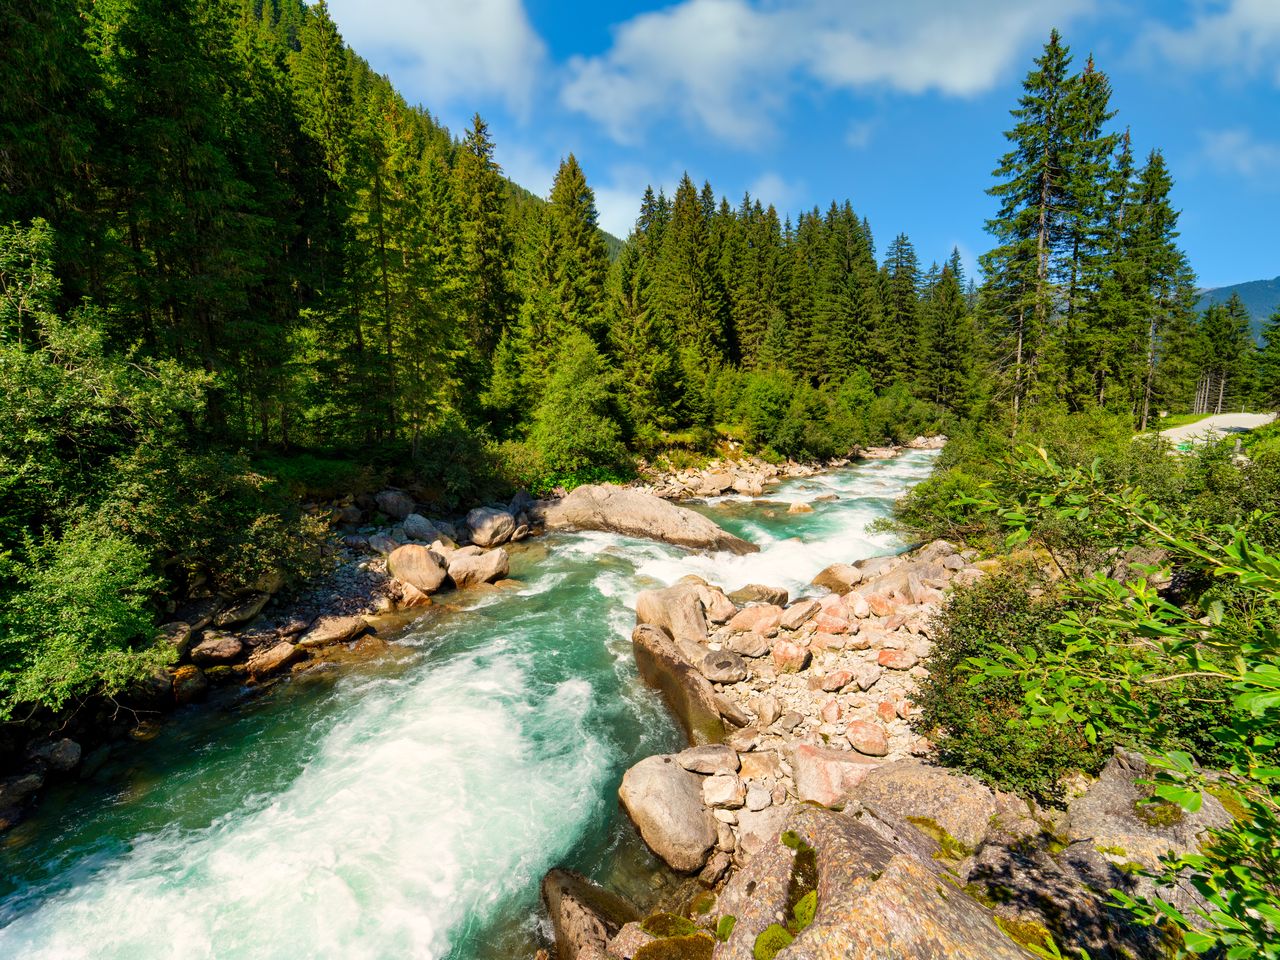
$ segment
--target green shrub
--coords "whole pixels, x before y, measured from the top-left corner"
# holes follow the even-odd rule
[[[1050,729],[1033,725],[1021,686],[1015,681],[992,677],[975,678],[966,668],[969,658],[989,655],[999,647],[1030,648],[1041,651],[1060,645],[1051,628],[1065,610],[1062,602],[1051,596],[1039,599],[1030,596],[1035,585],[1028,575],[997,574],[955,591],[951,600],[935,621],[935,646],[930,661],[930,675],[921,681],[915,699],[921,711],[913,722],[917,730],[934,741],[940,763],[973,774],[999,788],[1032,796],[1043,802],[1061,802],[1061,778],[1073,771],[1097,772],[1110,754],[1106,744],[1089,742],[1082,729]]]
[[[93,694],[112,695],[173,659],[170,646],[156,642],[151,603],[163,582],[150,570],[147,553],[122,536],[98,532],[86,525],[70,529],[61,540],[27,545],[26,560],[0,562],[0,659],[0,717],[10,718],[19,706],[37,706],[56,710],[77,698]]]
[[[556,475],[571,475],[589,468],[618,466],[628,460],[613,396],[614,375],[586,334],[576,333],[566,340],[558,354],[528,435],[528,442],[543,460],[549,473]]]

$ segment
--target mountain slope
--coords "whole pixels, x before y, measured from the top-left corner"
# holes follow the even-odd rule
[[[1197,308],[1201,310],[1212,304],[1226,302],[1233,293],[1238,294],[1250,312],[1254,337],[1260,336],[1263,322],[1280,308],[1280,275],[1273,279],[1252,281],[1222,287],[1206,289],[1200,292]]]

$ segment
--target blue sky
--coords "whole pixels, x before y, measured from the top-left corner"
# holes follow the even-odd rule
[[[625,237],[646,183],[671,189],[684,169],[736,203],[745,189],[786,213],[847,198],[871,223],[880,253],[896,233],[907,232],[926,264],[959,247],[968,265],[989,243],[982,226],[993,207],[985,193],[1024,74],[1055,24],[1082,65],[1089,52],[1113,81],[1117,125],[1130,127],[1137,152],[1161,147],[1174,172],[1184,245],[1204,287],[1280,275],[1280,0],[695,0],[634,4],[540,0],[328,0],[345,38],[412,101],[423,103],[457,133],[477,109],[491,123],[499,160],[512,179],[544,195],[560,158],[572,150],[584,166],[606,228]]]

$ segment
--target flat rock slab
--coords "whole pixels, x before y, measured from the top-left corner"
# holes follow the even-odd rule
[[[866,775],[852,792],[852,797],[875,811],[877,815],[890,821],[906,821],[917,825],[926,820],[925,832],[930,833],[929,824],[934,824],[969,849],[977,848],[986,837],[997,810],[996,797],[989,788],[972,777],[912,760],[903,760],[881,765]]]
[[[742,554],[758,551],[759,547],[729,533],[702,515],[637,490],[606,484],[581,486],[547,509],[545,522],[548,529],[605,531],[670,543],[688,548]]]

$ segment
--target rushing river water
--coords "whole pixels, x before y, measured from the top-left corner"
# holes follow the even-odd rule
[[[893,539],[865,532],[904,490],[931,470],[933,455],[915,452],[781,485],[766,495],[778,507],[728,499],[705,509],[727,528],[761,545],[760,554],[699,556],[656,544],[603,534],[560,535],[533,542],[512,559],[521,590],[492,594],[466,611],[426,617],[405,632],[403,653],[345,671],[279,683],[267,696],[232,691],[176,720],[146,745],[122,745],[90,781],[52,794],[33,819],[0,838],[0,958],[219,958],[447,958],[474,960],[515,956],[536,925],[538,880],[549,867],[567,864],[623,889],[639,890],[655,866],[618,810],[615,792],[623,771],[640,757],[680,746],[678,733],[656,696],[637,681],[629,640],[635,593],[694,572],[731,590],[753,581],[799,590],[825,565],[894,550]],[[814,513],[787,515],[787,502],[812,501]]]

